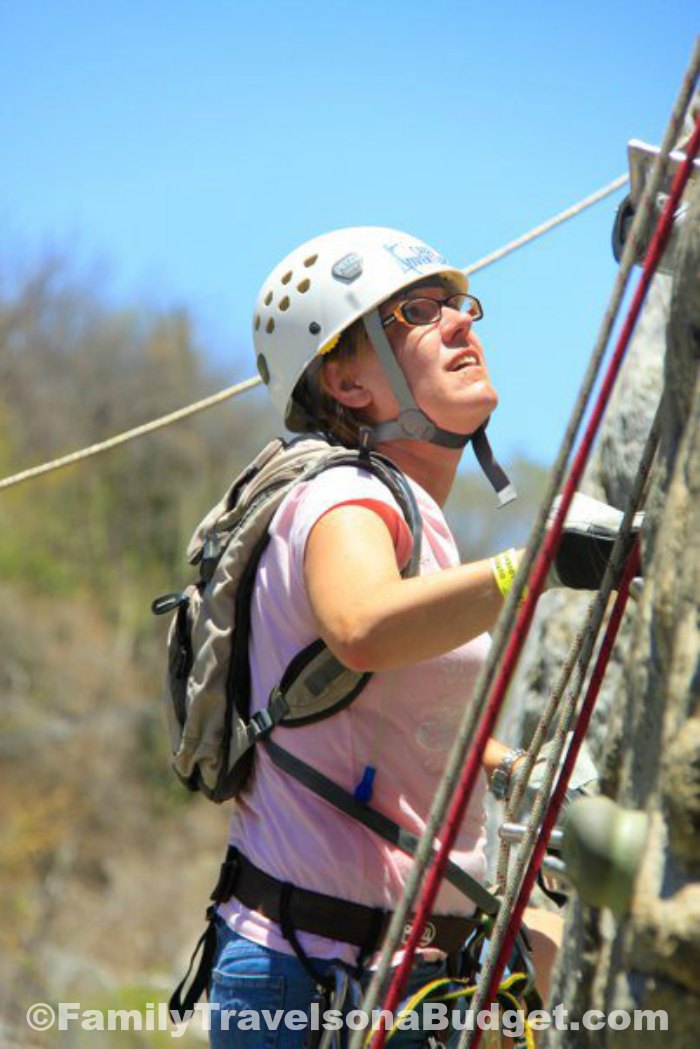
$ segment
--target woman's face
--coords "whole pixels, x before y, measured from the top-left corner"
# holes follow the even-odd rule
[[[498,403],[498,396],[488,376],[483,348],[473,329],[473,320],[469,314],[443,306],[440,319],[429,325],[410,327],[402,323],[393,323],[385,329],[396,358],[403,371],[417,404],[437,426],[455,433],[470,434],[486,421]],[[399,407],[390,385],[372,348],[368,345],[362,355],[362,369],[365,373],[365,380],[372,392],[372,404],[367,414],[374,423],[397,417]],[[437,284],[406,289],[379,308],[382,318],[389,317],[397,304],[416,297],[443,299],[451,293]]]

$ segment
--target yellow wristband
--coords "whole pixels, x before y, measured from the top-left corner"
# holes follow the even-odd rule
[[[511,591],[518,569],[519,559],[516,550],[512,548],[497,555],[489,561],[498,589],[505,600]]]

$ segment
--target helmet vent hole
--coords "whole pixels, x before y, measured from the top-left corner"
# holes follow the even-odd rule
[[[307,268],[312,267],[316,262],[318,258],[318,254],[314,254],[305,259],[303,264]]]
[[[284,312],[288,309],[290,305],[290,301],[289,296],[285,296],[279,303],[279,309]]]
[[[311,284],[310,280],[307,278],[300,282],[297,286],[297,290],[302,294],[306,293],[309,289]]]
[[[267,323],[265,329],[266,333],[271,334],[274,332],[275,326],[274,318],[270,318]]]
[[[257,364],[259,373],[263,381],[266,385],[269,384],[270,378],[269,369],[265,358],[263,354],[257,356]]]
[[[257,331],[260,329],[261,321],[260,315],[256,315],[255,320],[255,331]]]
[[[264,302],[265,305],[268,306],[271,304],[273,297],[273,292],[269,291],[265,297]]]
[[[292,271],[289,271],[283,275],[280,282],[284,285],[288,284],[292,278]]]

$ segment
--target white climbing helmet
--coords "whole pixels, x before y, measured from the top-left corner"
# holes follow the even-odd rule
[[[418,440],[453,448],[463,448],[470,440],[477,458],[503,505],[515,498],[515,489],[493,456],[483,423],[472,435],[440,429],[417,404],[386,336],[378,309],[379,305],[404,288],[426,278],[439,277],[461,292],[466,292],[469,284],[463,272],[451,266],[437,250],[407,233],[384,227],[352,227],[317,237],[292,252],[270,274],[259,293],[254,313],[253,332],[258,370],[288,428],[299,433],[314,428],[315,422],[294,398],[295,387],[307,370],[335,347],[341,334],[360,318],[398,402],[399,412],[395,419],[364,427],[365,437],[375,443],[392,440]]]
[[[263,284],[256,301],[253,324],[257,367],[274,404],[291,430],[301,432],[313,427],[313,423],[293,400],[294,389],[308,367],[333,348],[344,331],[398,291],[426,277],[437,276],[447,277],[457,290],[467,291],[467,279],[461,271],[451,266],[440,253],[418,238],[394,229],[381,227],[350,227],[316,237],[293,251],[277,265]]]

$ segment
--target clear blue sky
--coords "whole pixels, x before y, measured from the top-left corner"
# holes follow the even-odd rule
[[[568,3],[427,3],[410,0],[245,4],[232,0],[101,0],[6,0],[0,3],[0,237],[4,264],[18,254],[39,255],[45,245],[61,246],[87,268],[97,258],[108,262],[107,292],[122,301],[188,305],[196,319],[200,339],[233,380],[253,373],[249,318],[257,287],[280,256],[309,236],[343,225],[386,224],[409,230],[436,244],[458,265],[466,265],[625,172],[627,139],[660,140],[690,57],[699,20],[692,0]],[[547,462],[555,454],[614,279],[609,232],[620,194],[475,278],[471,284],[487,310],[481,331],[502,401],[490,431],[502,453],[520,449]]]

